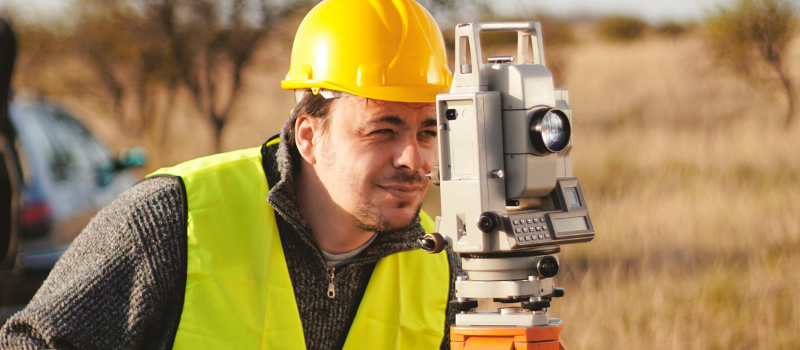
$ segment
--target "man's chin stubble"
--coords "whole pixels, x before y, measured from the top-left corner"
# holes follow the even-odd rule
[[[365,231],[378,232],[382,232],[402,230],[406,229],[415,224],[416,220],[421,210],[422,202],[417,207],[414,213],[407,224],[392,226],[388,217],[387,219],[373,203],[366,203],[361,206],[353,216],[353,220],[358,228]],[[395,203],[395,208],[405,208],[411,205],[411,203],[406,201],[400,201]]]

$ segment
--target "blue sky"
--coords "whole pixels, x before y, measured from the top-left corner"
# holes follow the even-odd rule
[[[543,11],[553,15],[562,16],[579,16],[583,15],[598,16],[613,14],[624,14],[637,16],[654,23],[660,23],[666,21],[676,21],[681,22],[697,20],[703,17],[704,11],[717,5],[729,3],[734,0],[500,0],[491,2],[499,12],[513,13],[521,8],[531,11]],[[21,8],[28,14],[41,14],[47,17],[58,17],[70,4],[71,0],[0,0],[0,10],[5,5],[10,5]]]

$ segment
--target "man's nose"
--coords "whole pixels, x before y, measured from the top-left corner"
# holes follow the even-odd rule
[[[410,170],[416,171],[422,168],[425,164],[425,160],[418,142],[415,138],[413,140],[409,140],[402,145],[398,155],[395,157],[394,166],[397,168],[407,168]]]

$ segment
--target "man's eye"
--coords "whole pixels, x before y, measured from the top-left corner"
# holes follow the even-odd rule
[[[386,135],[394,133],[394,130],[390,129],[379,129],[381,130],[376,130],[370,133],[370,134],[375,135],[379,135],[384,134]]]
[[[437,137],[437,132],[435,131],[430,130],[426,130],[421,132],[422,136],[426,137],[430,137],[434,138]]]

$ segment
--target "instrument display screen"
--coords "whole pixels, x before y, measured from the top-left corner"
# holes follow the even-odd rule
[[[582,215],[581,217],[577,217],[560,219],[556,219],[552,220],[553,225],[556,232],[561,233],[565,233],[575,231],[584,231],[588,230],[588,226],[585,219]]]
[[[565,189],[565,197],[567,204],[567,206],[573,208],[580,207],[582,206],[578,195],[577,188],[573,187],[568,187],[566,188]]]

